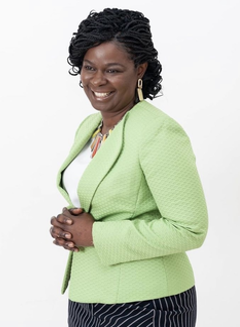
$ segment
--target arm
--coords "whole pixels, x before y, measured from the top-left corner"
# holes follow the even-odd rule
[[[93,238],[95,247],[102,263],[107,265],[136,260],[141,260],[183,252],[196,248],[201,246],[205,238],[207,230],[207,212],[205,200],[201,184],[195,163],[195,158],[188,137],[179,125],[175,122],[171,120],[164,126],[157,127],[153,126],[143,133],[147,137],[143,137],[139,151],[139,160],[146,181],[158,208],[158,212],[155,219],[150,218],[147,214],[143,219],[103,222],[95,222],[93,226]]]

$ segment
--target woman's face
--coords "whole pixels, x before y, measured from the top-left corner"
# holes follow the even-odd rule
[[[143,76],[147,67],[147,63],[141,64],[136,68],[133,61],[129,58],[129,54],[120,45],[115,42],[106,42],[88,50],[85,54],[81,71],[81,78],[84,90],[92,105],[95,109],[99,110],[104,114],[112,114],[126,111],[132,108],[135,102],[135,92],[137,84],[137,80]]]

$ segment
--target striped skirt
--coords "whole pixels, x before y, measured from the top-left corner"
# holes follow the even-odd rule
[[[69,312],[68,321],[69,327],[194,327],[196,322],[196,311],[197,307],[196,302],[196,291],[194,287],[180,294],[163,298],[145,301],[120,304],[79,303],[69,300]]]

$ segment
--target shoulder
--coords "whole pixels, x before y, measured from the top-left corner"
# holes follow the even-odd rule
[[[175,162],[176,157],[182,158],[182,163],[187,158],[191,158],[195,163],[195,157],[189,137],[181,125],[171,117],[156,107],[145,101],[136,106],[131,125],[131,131],[135,130],[135,133],[132,132],[132,137],[138,140],[137,144],[139,153],[139,157],[142,163],[151,159],[154,164],[159,160],[163,160],[163,156],[167,159],[171,158]]]
[[[171,117],[167,114],[155,106],[150,103],[146,101],[142,101],[137,104],[133,108],[129,113],[128,119],[129,127],[133,130],[138,134],[138,132],[142,134],[149,135],[154,135],[157,133],[169,130],[170,131],[186,134],[181,125]]]

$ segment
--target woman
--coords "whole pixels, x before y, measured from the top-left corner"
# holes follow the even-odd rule
[[[58,175],[58,188],[69,204],[58,216],[51,219],[51,233],[55,243],[70,251],[62,291],[65,292],[69,281],[69,315],[68,322],[70,327],[87,326],[176,326],[189,327],[195,326],[196,316],[196,297],[193,272],[185,251],[202,246],[207,230],[207,213],[205,201],[190,142],[185,132],[174,120],[145,100],[155,98],[161,89],[161,67],[152,41],[149,20],[140,13],[135,11],[116,9],[105,9],[100,13],[93,12],[80,24],[70,43],[68,60],[72,67],[71,74],[76,75],[80,74],[80,83],[92,105],[98,112],[87,117],[80,125],[76,133],[74,144]]]

